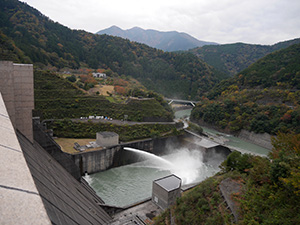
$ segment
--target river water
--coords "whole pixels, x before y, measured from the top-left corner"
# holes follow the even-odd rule
[[[128,165],[110,169],[106,171],[88,175],[84,177],[89,184],[104,201],[106,204],[114,206],[123,207],[139,202],[151,197],[152,189],[152,182],[157,179],[171,174],[175,174],[182,179],[182,185],[185,186],[200,182],[213,175],[220,170],[219,165],[224,159],[224,155],[216,155],[205,164],[202,159],[202,153],[197,150],[189,150],[185,148],[178,149],[173,149],[173,153],[162,157],[165,160],[169,162],[165,163],[161,160],[156,160],[152,158],[144,161]]]
[[[153,180],[172,174],[179,176],[182,180],[183,186],[201,182],[208,177],[212,176],[219,171],[219,165],[224,160],[224,156],[216,155],[205,163],[202,161],[202,154],[200,151],[183,148],[171,149],[172,154],[163,156],[164,159],[170,162],[173,166],[168,163],[164,163],[160,160],[149,159],[146,156],[145,161],[110,169],[106,171],[88,175],[84,177],[90,185],[105,202],[106,204],[114,206],[123,207],[139,202],[151,197]],[[221,136],[228,140],[224,144],[232,149],[236,149],[244,153],[250,153],[265,156],[268,154],[269,150],[242,140],[233,136],[221,133],[212,129],[204,128],[204,131],[216,137]],[[191,109],[175,112],[175,117],[177,118],[190,117]]]

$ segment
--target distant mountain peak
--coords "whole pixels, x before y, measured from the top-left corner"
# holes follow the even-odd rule
[[[106,29],[98,31],[97,34],[102,35],[100,34],[105,34],[125,38],[137,42],[149,45],[149,46],[167,51],[176,51],[192,49],[192,48],[199,47],[206,45],[216,45],[216,43],[210,42],[201,41],[184,32],[170,31],[164,31],[164,32],[151,29],[144,29],[136,26],[132,28],[124,30],[114,25]]]

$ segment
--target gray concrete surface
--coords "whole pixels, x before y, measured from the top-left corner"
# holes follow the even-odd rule
[[[146,224],[151,224],[151,221],[154,217],[159,215],[162,211],[159,207],[154,204],[151,200],[150,200],[143,203],[137,205],[121,212],[114,215],[113,218],[111,225],[124,225],[139,224],[143,225]]]
[[[11,120],[14,127],[19,130],[33,143],[32,120],[32,111],[34,108],[34,101],[33,78],[33,64],[15,64],[9,61],[0,61],[0,75],[1,79],[0,86],[0,91],[5,102],[7,110]]]
[[[14,128],[11,122],[2,97],[0,92],[0,160],[1,158],[0,168],[0,224],[13,224],[11,225],[20,224],[51,224],[43,204],[25,160],[23,154],[22,150],[17,139]]]

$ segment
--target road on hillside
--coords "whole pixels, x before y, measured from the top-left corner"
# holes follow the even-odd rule
[[[124,124],[131,125],[138,125],[152,124],[173,125],[176,123],[174,122],[138,122],[130,121],[114,120],[96,119],[81,119],[77,118],[75,119],[71,119],[71,121],[76,122],[86,122],[90,121],[94,123],[112,123],[118,125],[126,125]]]

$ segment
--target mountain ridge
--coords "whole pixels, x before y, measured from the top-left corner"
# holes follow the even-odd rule
[[[245,69],[253,63],[254,63],[268,54],[281,49],[286,48],[294,44],[300,43],[300,38],[279,42],[273,45],[260,45],[241,43],[242,42],[237,43],[218,45],[211,45],[195,48],[188,51],[197,56],[204,61],[218,70],[231,76],[235,75]]]
[[[58,70],[66,68],[78,69],[84,67],[95,69],[109,69],[115,74],[120,76],[122,75],[131,76],[139,80],[147,89],[155,91],[169,97],[187,98],[194,99],[210,89],[215,83],[219,82],[223,75],[192,54],[188,53],[178,53],[164,52],[161,50],[152,48],[146,45],[133,42],[117,37],[106,35],[97,35],[81,30],[72,30],[63,25],[53,21],[34,8],[26,4],[16,0],[0,0],[0,38],[0,60],[11,60],[22,63],[34,63],[35,67],[42,68],[54,67]]]
[[[300,133],[300,102],[299,98],[300,94],[300,44],[295,44],[285,48],[274,52],[267,55],[233,77],[222,81],[213,88],[208,95],[208,99],[203,99],[193,110],[190,119],[200,123],[205,122],[215,126],[228,132],[236,133],[243,129],[257,133],[268,133],[275,136],[278,132],[288,133],[291,132]]]
[[[110,27],[99,31],[95,34],[104,34],[121,37],[133,41],[149,45],[149,46],[160,49],[166,51],[179,51],[186,50],[201,46],[208,45],[215,45],[218,43],[202,41],[195,38],[188,34],[183,32],[171,31],[159,31],[152,29],[145,29],[138,27],[134,27],[130,29],[124,30],[114,25]]]

